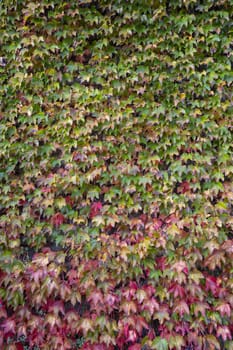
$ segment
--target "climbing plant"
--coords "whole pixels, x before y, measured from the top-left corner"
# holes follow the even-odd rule
[[[233,0],[69,0],[2,0],[0,6],[0,224],[0,348],[4,350],[63,350],[72,349],[95,350],[199,350],[232,349],[233,262],[233,205],[232,119],[233,105],[232,73],[233,57]]]

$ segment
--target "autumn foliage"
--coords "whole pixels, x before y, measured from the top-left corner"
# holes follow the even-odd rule
[[[212,350],[233,350],[233,234],[233,171],[232,153],[233,9],[231,0],[174,0],[170,1],[82,0],[19,0],[15,1],[5,0],[0,5],[0,94],[1,98],[0,131],[0,350]]]

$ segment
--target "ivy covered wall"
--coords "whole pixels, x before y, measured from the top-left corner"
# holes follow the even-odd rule
[[[233,0],[159,0],[69,0],[2,0],[0,6],[0,95],[1,101],[0,124],[0,350],[61,350],[72,349],[95,350],[180,350],[233,349],[232,336],[233,327],[232,316],[233,297],[232,260],[233,247],[232,124]]]

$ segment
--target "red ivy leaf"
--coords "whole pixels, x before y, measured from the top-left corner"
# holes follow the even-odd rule
[[[131,325],[133,328],[134,326],[139,335],[141,335],[143,331],[143,329],[149,329],[148,325],[144,318],[141,316],[140,316],[135,315],[128,318],[127,319],[127,323]]]
[[[20,199],[18,203],[20,205],[18,206],[23,206],[28,202],[26,200]]]
[[[63,223],[65,219],[64,215],[60,213],[57,213],[53,215],[51,219],[52,223],[55,227],[59,227],[62,223],[63,225]]]
[[[42,268],[39,268],[39,266],[35,272],[34,269],[28,269],[28,272],[30,276],[30,278],[34,280],[37,285],[39,284],[39,281],[43,279],[47,274],[47,273],[46,269]]]
[[[161,257],[156,258],[157,268],[159,270],[164,271],[166,269],[167,265],[166,257],[163,256]]]
[[[178,219],[175,213],[170,214],[168,217],[165,218],[166,225],[167,223],[168,225],[174,223],[175,223],[179,220]]]
[[[181,183],[177,190],[178,193],[182,193],[183,194],[189,191],[190,190],[190,186],[188,182],[186,181],[185,181]]]
[[[227,339],[231,340],[232,338],[232,336],[230,330],[227,326],[219,326],[217,330],[217,335],[218,337],[222,337],[222,338],[225,342]]]
[[[122,294],[127,300],[131,300],[131,299],[136,293],[136,292],[138,289],[137,283],[133,281],[132,280],[129,284],[129,287],[125,289],[122,293]]]
[[[128,349],[129,350],[141,350],[141,345],[139,343],[135,343],[135,344],[130,346]]]
[[[16,326],[15,320],[9,318],[5,320],[4,320],[1,326],[3,328],[4,334],[11,333],[15,334],[15,330]]]
[[[97,306],[100,302],[102,305],[103,301],[103,295],[101,291],[96,290],[92,292],[89,296],[87,300],[89,301],[87,302],[93,303],[94,306]]]
[[[147,220],[147,215],[145,214],[141,214],[139,217],[144,224],[146,224]]]
[[[187,322],[182,322],[182,323],[178,325],[175,327],[175,331],[183,336],[186,336],[184,335],[188,334],[189,330],[189,327]]]
[[[176,299],[177,297],[184,298],[184,297],[186,293],[185,294],[185,289],[179,284],[175,282],[175,283],[172,284],[169,289],[169,292],[173,294],[174,298]]]
[[[63,315],[65,315],[65,311],[63,302],[61,301],[55,301],[51,303],[49,303],[48,308],[48,312],[52,312],[53,313],[57,316],[58,316],[60,312]]]
[[[149,311],[150,315],[153,315],[155,311],[158,311],[159,309],[159,305],[157,301],[156,302],[155,298],[150,298],[152,299],[149,299],[143,302],[142,306],[142,310],[146,310]]]
[[[186,302],[185,301],[182,301],[178,302],[174,308],[173,312],[176,313],[177,313],[181,316],[185,315],[183,314],[188,314],[190,313],[189,308]]]
[[[156,218],[154,219],[153,220],[153,226],[155,230],[157,230],[161,228],[163,224],[163,221],[157,218]]]
[[[204,318],[206,314],[206,310],[208,310],[210,308],[208,304],[204,302],[196,302],[194,305],[194,313],[197,318],[199,311]]]
[[[147,335],[147,336],[149,340],[153,340],[154,339],[156,335],[154,329],[150,329]]]
[[[120,309],[124,311],[125,314],[129,316],[132,313],[136,313],[137,311],[137,306],[135,302],[133,301],[126,301],[124,302],[123,302],[120,308]]]
[[[66,196],[65,199],[67,205],[73,206],[74,202],[74,201],[71,196]]]
[[[219,288],[219,283],[216,277],[212,276],[207,276],[206,279],[206,283],[205,288],[207,291],[211,291],[211,292],[215,297],[217,294],[217,292]]]
[[[188,269],[187,265],[185,261],[179,260],[181,261],[179,261],[174,264],[173,264],[171,268],[175,270],[176,270],[177,273],[184,272],[186,274],[188,274]]]
[[[50,193],[51,191],[51,187],[43,186],[41,190],[43,193]]]
[[[119,297],[111,293],[108,293],[105,297],[105,301],[107,305],[111,308],[117,308],[116,303],[119,302]]]
[[[229,317],[230,317],[231,313],[231,308],[229,304],[224,302],[222,303],[218,306],[217,305],[216,310],[220,312],[221,316],[225,316],[225,315]]]
[[[134,330],[129,330],[128,333],[128,335],[126,339],[127,342],[135,342],[137,340],[138,336],[136,331]]]
[[[99,214],[102,208],[102,203],[98,201],[99,202],[96,202],[92,203],[90,213],[90,217],[91,219]]]
[[[78,283],[77,282],[78,278],[78,274],[76,270],[72,269],[68,271],[67,274],[68,280],[70,285]]]

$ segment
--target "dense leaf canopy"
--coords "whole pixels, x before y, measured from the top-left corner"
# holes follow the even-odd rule
[[[2,0],[0,6],[0,214],[0,350],[65,350],[69,349],[100,350],[126,349],[133,350],[179,350],[232,349],[233,262],[233,217],[232,157],[233,73],[233,0],[95,0]]]

